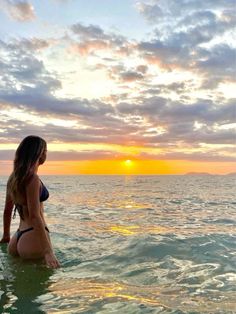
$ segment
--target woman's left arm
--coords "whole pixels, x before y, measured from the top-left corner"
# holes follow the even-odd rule
[[[13,208],[14,204],[8,192],[8,190],[7,188],[6,195],[5,204],[3,216],[3,235],[1,241],[0,239],[0,243],[8,243],[10,240],[10,229],[12,213]]]

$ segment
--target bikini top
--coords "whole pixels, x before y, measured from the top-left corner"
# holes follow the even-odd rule
[[[46,187],[40,179],[41,183],[41,191],[39,199],[41,203],[42,202],[43,202],[47,200],[49,196],[49,193]]]

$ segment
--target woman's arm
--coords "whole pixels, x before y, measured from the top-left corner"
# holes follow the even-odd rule
[[[10,240],[10,229],[12,213],[13,207],[14,205],[12,200],[8,192],[8,188],[7,187],[6,192],[5,205],[3,215],[3,236],[1,240],[0,239],[0,243],[8,243]]]
[[[53,268],[55,268],[59,267],[59,263],[54,254],[53,251],[49,238],[46,233],[44,221],[43,220],[40,213],[40,204],[39,197],[40,183],[39,179],[37,175],[35,175],[27,186],[26,189],[27,205],[29,214],[29,218],[33,227],[38,233],[40,238],[40,242],[42,246],[42,250],[44,253],[45,260],[47,265]]]

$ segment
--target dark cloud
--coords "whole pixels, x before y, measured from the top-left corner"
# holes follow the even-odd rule
[[[10,93],[6,95],[0,93],[0,99],[1,99],[9,103],[9,105],[13,108],[17,105],[21,105],[21,108],[24,108],[27,113],[27,110],[45,114],[58,116],[65,117],[65,116],[73,118],[74,116],[81,117],[97,117],[103,115],[107,113],[113,113],[113,108],[109,104],[105,104],[97,100],[92,101],[77,99],[58,99],[52,95],[45,95],[35,88],[29,88],[21,92]]]
[[[69,105],[66,100],[61,103],[55,99],[50,103],[49,98],[41,99],[37,99],[38,103],[32,98],[28,105],[29,110],[37,112],[43,112],[50,117],[57,115],[62,118],[78,119],[79,122],[88,126],[84,130],[77,127],[72,128],[58,127],[51,125],[45,125],[45,132],[39,127],[23,123],[15,128],[10,126],[16,126],[15,122],[11,123],[9,121],[4,132],[6,138],[13,139],[22,137],[29,133],[42,133],[52,141],[99,143],[111,143],[128,145],[132,144],[137,145],[142,142],[145,146],[151,146],[155,143],[163,143],[168,142],[173,145],[178,142],[187,143],[194,143],[233,144],[235,135],[233,130],[216,130],[214,127],[216,123],[220,124],[229,124],[235,122],[235,103],[232,101],[221,106],[215,106],[210,102],[203,101],[190,105],[168,102],[164,98],[158,97],[152,97],[141,105],[125,103],[119,103],[117,106],[118,113],[111,111],[111,107],[107,105],[108,111],[103,111],[105,104],[99,103],[96,107],[87,101],[87,107],[83,107],[83,103],[75,102]],[[145,137],[145,125],[142,125],[143,119],[149,122],[149,126],[163,126],[166,133]],[[20,108],[27,109],[26,104],[30,99],[25,98],[21,100],[25,105]],[[202,125],[199,129],[195,130],[195,122],[200,123]],[[2,103],[3,108],[12,104]],[[15,98],[19,101],[19,95]]]
[[[121,159],[128,155],[120,153],[118,153],[111,151],[102,150],[82,151],[79,152],[72,150],[64,152],[52,151],[48,150],[47,157],[47,161],[68,161],[68,160],[72,161],[81,160],[79,161],[86,160],[105,160],[114,159],[114,155],[116,159]],[[15,152],[15,150],[1,150],[0,160],[14,160]]]
[[[215,145],[213,144],[230,145],[234,145],[235,141],[235,131],[231,129],[227,130],[214,131],[210,128],[204,127],[198,130],[193,131],[194,125],[190,123],[186,123],[184,124],[177,124],[173,126],[169,127],[166,133],[145,137],[145,134],[143,134],[143,146],[148,147],[157,147],[161,146],[165,143],[169,143],[165,146],[171,146],[169,147],[177,146],[175,147],[182,146],[187,149],[198,146],[201,143]]]
[[[215,45],[212,49],[198,49],[198,54],[199,58],[196,61],[195,68],[201,72],[211,76],[208,78],[214,80],[215,74],[219,77],[226,79],[235,78],[236,68],[236,53],[235,49],[225,44]]]
[[[178,17],[197,11],[210,10],[231,10],[231,13],[235,8],[235,0],[200,0],[196,1],[196,0],[170,0],[166,1],[164,0],[153,0],[150,4],[139,1],[137,4],[137,8],[141,14],[144,14],[146,18],[152,18],[152,15],[148,15],[148,11],[149,12],[157,10],[163,13],[158,15],[165,17],[167,15],[168,17],[172,16],[174,20]],[[158,23],[161,20],[157,20]]]
[[[92,54],[96,55],[100,50],[113,50],[115,54],[122,55],[120,54],[128,55],[132,48],[129,43],[127,39],[123,36],[109,32],[105,32],[102,28],[96,25],[91,25],[87,26],[80,24],[82,23],[78,23],[71,26],[72,35],[76,36],[77,40],[72,40],[71,48],[70,50],[75,53],[79,53],[83,55]]]
[[[54,43],[55,43],[55,40],[44,39],[36,38],[24,38],[20,39],[16,39],[16,41],[14,45],[13,43],[11,47],[14,47],[15,44],[15,48],[18,49],[20,48],[24,50],[39,51],[45,49],[49,47]]]
[[[170,152],[171,153],[160,154],[156,154],[142,153],[138,156],[142,159],[155,160],[181,160],[190,161],[211,162],[234,162],[236,161],[236,157],[234,156],[225,156],[222,154],[212,153],[206,152],[208,153],[199,153],[193,152],[195,153]]]
[[[79,23],[72,25],[71,30],[77,35],[87,40],[88,39],[110,39],[110,36],[106,35],[102,28],[101,28],[98,26],[93,25],[85,26]]]
[[[168,134],[165,135],[164,138],[169,138],[173,142],[182,142],[190,144],[204,143],[209,144],[226,144],[233,145],[235,141],[235,131],[231,129],[229,130],[218,130],[216,131],[210,127],[204,126],[198,130],[194,130],[194,125],[190,123],[186,123],[178,124],[170,126],[168,130]]]
[[[116,107],[120,114],[134,114],[142,116],[155,116],[157,117],[166,105],[167,101],[165,98],[159,97],[152,97],[148,99],[147,99],[141,104],[129,103],[123,102],[119,103]]]
[[[46,123],[42,128],[42,125],[35,125],[35,122],[25,121],[21,121],[4,117],[2,117],[3,122],[0,128],[0,143],[16,142],[29,134],[38,134],[50,142],[87,143],[92,143],[128,145],[132,143],[134,144],[140,140],[140,137],[133,138],[132,133],[136,133],[142,127],[137,124],[141,121],[137,120],[135,125],[135,119],[133,119],[128,123],[117,118],[102,116],[101,117],[97,116],[93,119],[83,119],[79,122],[83,124],[82,129],[80,126],[68,127],[58,126],[51,123]]]
[[[128,67],[122,64],[118,64],[114,65],[110,64],[107,65],[99,63],[92,67],[92,69],[96,70],[100,70],[101,69],[105,70],[110,79],[115,80],[118,84],[133,82],[143,80],[148,77],[147,73],[148,69],[148,67],[144,65],[140,65],[136,67],[132,67],[128,68]]]
[[[7,43],[0,41],[0,52],[5,57],[1,59],[0,68],[3,70],[0,74],[1,79],[0,88],[0,94],[7,97],[11,95],[12,93],[17,94],[18,91],[19,94],[27,92],[29,90],[33,91],[37,90],[36,94],[43,93],[50,93],[61,87],[61,82],[53,74],[46,70],[43,61],[39,60],[34,54],[27,46],[24,41],[19,43],[19,41]],[[0,98],[5,99],[4,96]]]
[[[120,73],[120,76],[122,80],[126,82],[130,82],[138,80],[142,80],[144,77],[142,73],[130,71],[126,71],[128,72],[124,72]]]
[[[117,105],[117,108],[121,114],[127,115],[128,114],[132,115],[133,114],[144,117],[153,127],[157,126],[161,126],[165,129],[165,133],[149,136],[144,141],[146,146],[152,143],[163,143],[168,142],[173,144],[179,142],[191,144],[203,143],[214,144],[233,144],[235,141],[235,132],[233,129],[225,130],[216,129],[214,125],[229,124],[235,122],[236,115],[235,102],[231,101],[225,104],[217,105],[208,100],[200,100],[193,104],[184,104],[168,101],[166,99],[159,97],[152,97],[141,104],[135,104],[121,103]],[[195,123],[201,124],[198,130],[195,127]],[[142,131],[144,138],[146,132]]]
[[[208,124],[211,123],[235,123],[235,102],[232,100],[224,104],[215,104],[210,100],[205,99],[199,100],[195,103],[191,104],[186,104],[178,102],[171,101],[159,96],[154,96],[147,99],[141,104],[119,103],[117,106],[118,111],[122,114],[134,114],[144,116],[150,120],[148,121],[158,121],[170,124],[178,122],[193,121],[191,122],[197,121]]]
[[[191,81],[187,81],[183,82],[176,82],[169,84],[159,84],[153,85],[152,83],[145,85],[148,87],[144,91],[145,94],[158,95],[161,93],[165,93],[174,92],[179,94],[183,92],[186,92],[187,89],[191,87]]]
[[[172,0],[168,1],[159,0],[155,1],[151,4],[139,3],[137,7],[141,13],[152,23],[156,22],[155,28],[151,39],[143,41],[137,44],[137,48],[143,56],[144,59],[151,64],[158,64],[160,67],[171,70],[178,68],[191,71],[202,75],[203,81],[202,88],[216,88],[220,82],[235,78],[236,64],[235,59],[236,53],[235,49],[224,42],[223,34],[234,30],[236,25],[236,19],[232,10],[235,9],[235,1],[190,1],[184,0],[176,1]],[[155,13],[156,8],[163,14],[159,14],[157,20],[152,16],[152,8]],[[219,43],[212,46],[212,40],[218,38]],[[214,81],[215,76],[215,84],[210,84],[209,81]],[[205,44],[211,44],[208,48],[204,47]]]

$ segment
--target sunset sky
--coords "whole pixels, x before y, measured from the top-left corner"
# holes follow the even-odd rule
[[[34,1],[0,0],[0,175],[10,175],[15,150],[22,139],[30,134],[42,136],[48,142],[48,160],[41,168],[41,174],[183,174],[187,172],[206,172],[224,174],[236,171],[235,143],[236,139],[235,75],[236,67],[236,23],[235,0],[101,0],[86,1],[80,0],[62,0]]]

